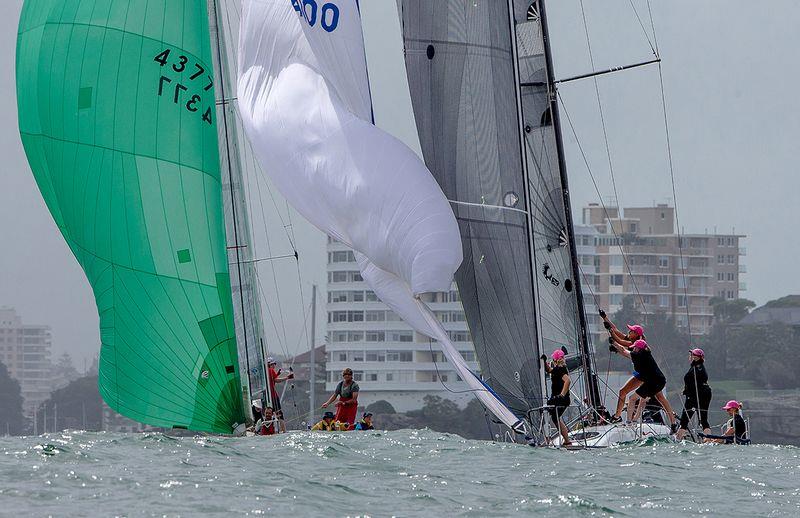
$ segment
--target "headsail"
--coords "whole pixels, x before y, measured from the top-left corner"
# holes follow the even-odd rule
[[[335,2],[283,0],[245,0],[240,43],[239,107],[247,130],[262,163],[285,198],[314,225],[356,250],[362,273],[377,295],[417,330],[441,341],[449,360],[457,367],[465,362],[450,343],[445,331],[416,296],[426,292],[447,290],[463,255],[454,216],[440,188],[417,156],[403,144],[371,124],[371,108],[362,33],[356,0],[340,0]],[[487,406],[511,427],[520,421],[468,371],[461,374]]]
[[[101,326],[100,391],[106,403],[123,415],[151,425],[228,433],[244,419],[232,315],[230,283],[225,246],[212,62],[205,0],[133,2],[126,0],[27,0],[22,11],[18,41],[17,88],[21,137],[35,177],[47,205],[70,248],[85,271],[96,297]]]

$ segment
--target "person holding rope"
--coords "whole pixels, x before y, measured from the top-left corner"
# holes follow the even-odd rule
[[[356,418],[358,403],[358,398],[360,387],[353,379],[353,371],[349,368],[345,368],[342,372],[342,376],[343,380],[339,382],[334,392],[326,402],[321,405],[322,409],[326,408],[338,398],[335,404],[337,408],[335,417],[337,422],[345,423],[349,427],[353,426]]]
[[[672,433],[677,432],[677,421],[672,408],[663,391],[666,384],[666,378],[660,369],[646,341],[639,338],[630,350],[612,340],[612,344],[618,353],[630,359],[641,383],[635,391],[628,404],[628,421],[637,421],[649,398],[655,397],[667,413]]]
[[[572,444],[568,435],[568,429],[562,418],[564,413],[570,404],[570,388],[571,382],[566,364],[564,351],[559,349],[552,352],[552,363],[545,362],[545,371],[551,376],[551,397],[547,400],[549,414],[555,426],[557,426],[562,437],[562,446],[568,446]]]
[[[269,382],[271,401],[271,406],[280,424],[280,429],[281,433],[286,433],[286,427],[283,412],[281,406],[280,397],[275,386],[278,384],[294,378],[294,374],[291,372],[285,376],[281,377],[281,369],[275,370],[277,363],[273,357],[268,357],[267,359]]]
[[[708,383],[708,376],[704,364],[704,350],[696,348],[689,351],[690,368],[684,377],[684,385],[683,394],[685,398],[684,407],[680,419],[680,427],[676,436],[676,440],[682,440],[688,431],[688,424],[694,413],[698,410],[698,418],[704,434],[711,434],[710,425],[708,421],[708,410],[712,397],[712,391]]]
[[[644,332],[642,326],[637,324],[633,325],[628,325],[628,334],[621,333],[617,328],[608,318],[604,310],[600,309],[599,313],[604,322],[604,326],[609,333],[610,352],[617,352],[617,346],[621,347],[628,351],[631,349],[636,340],[644,339]],[[610,421],[612,423],[618,423],[622,421],[621,414],[627,398],[629,394],[640,387],[643,382],[638,371],[634,370],[631,377],[620,389],[618,393],[618,399],[615,411]],[[629,419],[633,411],[629,411]]]

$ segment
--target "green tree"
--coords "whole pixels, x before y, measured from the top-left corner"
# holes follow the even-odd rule
[[[765,307],[773,308],[800,307],[800,295],[790,295],[774,300],[770,301],[765,304]]]
[[[48,400],[41,404],[37,412],[37,428],[41,431],[45,430],[82,429],[96,431],[102,429],[102,402],[98,389],[98,376],[87,376],[76,379],[64,387],[53,392]],[[45,428],[45,414],[47,419]]]
[[[460,433],[460,425],[461,411],[454,401],[437,396],[431,395],[424,396],[424,405],[422,409],[414,411],[408,412],[407,415],[418,420],[421,426],[427,427],[433,430],[443,432]]]
[[[24,433],[26,422],[22,411],[23,399],[19,383],[16,379],[12,378],[5,364],[0,361],[0,435],[8,433],[12,435],[18,435]]]
[[[373,413],[377,415],[381,415],[396,414],[396,409],[387,401],[383,400],[379,400],[371,404],[366,407],[366,411]]]
[[[716,323],[731,323],[738,322],[748,314],[752,308],[756,306],[755,302],[748,299],[743,299],[727,300],[717,297],[710,298],[709,304],[712,306]]]

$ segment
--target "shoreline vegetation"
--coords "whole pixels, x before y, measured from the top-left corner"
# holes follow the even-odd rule
[[[611,318],[618,324],[641,322],[668,379],[668,395],[678,413],[682,407],[682,377],[687,369],[686,352],[690,345],[705,349],[713,398],[711,408],[712,425],[722,421],[721,413],[714,412],[724,401],[735,398],[744,402],[744,415],[750,418],[753,442],[800,445],[800,379],[795,375],[800,369],[800,327],[772,321],[763,325],[748,325],[740,323],[756,304],[744,299],[729,301],[711,299],[716,321],[708,335],[692,341],[676,327],[672,318],[665,314],[643,316],[636,311],[633,298],[629,297],[624,300],[622,309]],[[401,413],[396,412],[389,401],[378,401],[366,407],[375,417],[376,428],[387,430],[423,428],[456,434],[465,438],[489,440],[498,429],[475,398],[462,409],[452,400],[429,394],[422,409]],[[37,430],[43,430],[45,415],[49,418],[47,430],[77,429],[101,430],[103,410],[95,374],[79,378],[52,393],[50,398],[39,407]],[[0,364],[0,410],[0,434],[22,435],[33,433],[33,421],[23,417],[19,385]],[[285,395],[284,404],[289,429],[305,429],[305,417],[308,411],[308,381],[296,380],[294,389]],[[598,364],[612,371],[629,371],[629,361],[607,352],[605,348],[596,347]],[[766,303],[765,308],[800,307],[800,296],[791,296]],[[52,422],[57,412],[58,424]]]

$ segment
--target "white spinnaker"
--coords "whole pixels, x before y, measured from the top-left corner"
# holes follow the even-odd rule
[[[371,106],[360,17],[356,0],[244,0],[239,47],[238,105],[246,132],[263,167],[286,199],[315,226],[356,250],[363,277],[381,299],[418,331],[439,341],[448,359],[485,405],[507,425],[518,428],[521,421],[472,374],[433,313],[414,296],[431,291],[448,291],[463,254],[458,226],[447,199],[422,161],[409,148],[371,123]]]

